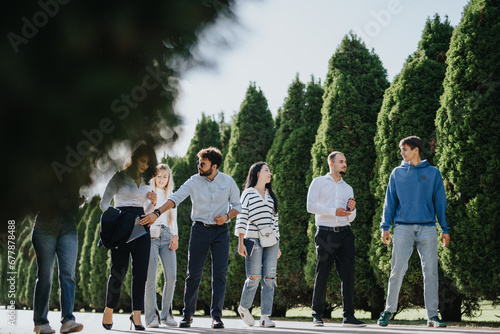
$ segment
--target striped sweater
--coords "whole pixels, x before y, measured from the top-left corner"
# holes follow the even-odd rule
[[[240,203],[241,201],[242,209],[237,216],[235,228],[235,235],[244,234],[246,238],[258,238],[258,228],[262,229],[266,227],[272,226],[279,239],[278,214],[274,212],[274,202],[267,189],[266,190],[265,199],[263,199],[259,192],[255,189],[250,187],[242,192]]]

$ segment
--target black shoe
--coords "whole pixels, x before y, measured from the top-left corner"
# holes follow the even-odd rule
[[[111,330],[113,325],[113,323],[109,324],[102,323],[102,326],[107,330]]]
[[[355,318],[354,315],[350,315],[348,316],[343,318],[343,327],[362,327],[366,326],[366,323]]]
[[[135,329],[136,330],[141,331],[145,330],[145,327],[144,326],[135,324],[133,317],[133,314],[131,314],[129,320],[130,318],[131,324],[131,328],[130,328],[131,330],[133,326]]]
[[[215,329],[216,329],[224,328],[224,325],[219,316],[214,316],[213,318],[212,325],[211,327]]]
[[[188,317],[184,316],[180,322],[179,325],[180,328],[189,328],[192,322],[193,322],[193,318],[192,317]]]

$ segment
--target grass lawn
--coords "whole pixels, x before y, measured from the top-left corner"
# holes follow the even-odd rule
[[[462,322],[448,322],[447,326],[470,327],[477,327],[500,328],[500,307],[493,306],[491,301],[484,301],[480,303],[481,311],[476,317],[472,318],[462,317]],[[397,314],[396,319],[391,321],[391,323],[403,325],[426,325],[427,318],[425,308],[408,308]],[[298,307],[287,311],[287,317],[282,319],[273,317],[273,319],[279,320],[312,321],[311,311],[311,307]],[[375,324],[376,320],[370,320],[370,313],[360,310],[356,310],[356,317],[370,324]],[[332,312],[332,319],[326,319],[324,322],[341,323],[342,319],[342,309],[337,309]],[[223,310],[223,317],[236,317],[233,311]],[[260,308],[254,308],[251,313],[256,317],[260,316]],[[203,315],[203,312],[197,312],[196,315]]]

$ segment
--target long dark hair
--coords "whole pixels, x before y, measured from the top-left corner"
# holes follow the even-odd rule
[[[130,161],[126,164],[125,169],[126,174],[131,178],[135,179],[137,172],[137,161],[140,156],[146,155],[149,157],[148,168],[142,175],[145,184],[149,185],[151,178],[155,176],[156,172],[156,167],[158,164],[157,160],[156,153],[153,147],[143,143],[134,149],[131,155]]]
[[[244,188],[244,190],[250,187],[254,187],[257,183],[258,179],[258,174],[261,170],[264,165],[268,166],[269,167],[267,163],[265,162],[256,162],[250,167],[249,171]],[[269,192],[269,193],[273,200],[274,204],[274,214],[278,213],[278,200],[275,194],[272,189],[272,181],[265,185],[265,187]]]

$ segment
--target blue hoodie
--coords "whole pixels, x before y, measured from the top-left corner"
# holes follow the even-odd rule
[[[397,224],[415,224],[432,225],[436,223],[436,215],[443,233],[448,233],[450,229],[447,224],[446,215],[447,202],[442,177],[438,169],[430,165],[427,160],[423,160],[419,165],[413,166],[408,162],[402,161],[401,165],[397,167],[392,171],[387,189],[383,211],[382,220],[380,227],[384,230],[390,230],[393,221]]]

